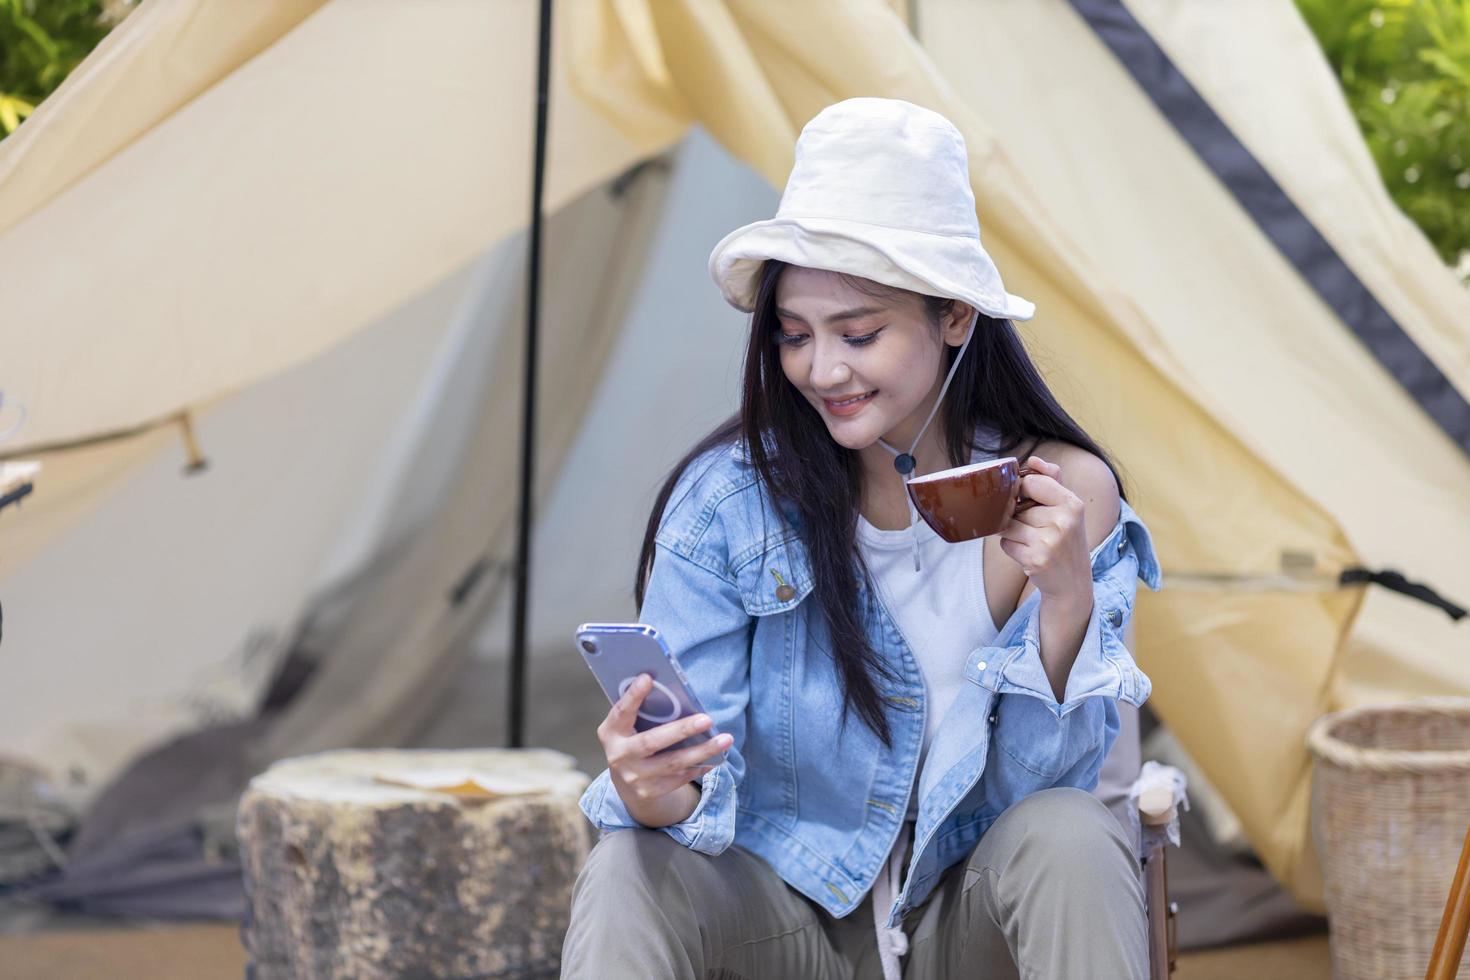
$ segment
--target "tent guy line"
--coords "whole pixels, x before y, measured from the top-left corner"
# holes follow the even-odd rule
[[[1369,583],[1375,584],[1443,610],[1453,620],[1458,621],[1468,615],[1465,608],[1442,596],[1429,586],[1409,580],[1402,573],[1389,569],[1374,571],[1365,567],[1352,566],[1335,575],[1318,574],[1306,575],[1259,575],[1244,573],[1184,571],[1180,572],[1161,571],[1161,578],[1168,588],[1196,592],[1219,591],[1244,592],[1327,592]]]

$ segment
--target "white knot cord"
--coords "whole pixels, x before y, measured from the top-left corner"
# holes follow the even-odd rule
[[[908,953],[909,944],[901,925],[889,927],[887,921],[895,896],[900,893],[904,854],[909,838],[911,824],[905,819],[885,867],[881,869],[873,887],[872,899],[877,943],[884,980],[901,980],[900,958]]]
[[[965,338],[948,371],[940,392],[925,421],[916,435],[906,454],[900,451],[880,437],[877,442],[897,458],[906,455],[910,461],[910,469],[906,472],[900,471],[905,487],[905,496],[908,497],[907,486],[916,474],[913,453],[938,410],[975,332],[978,321],[979,313],[975,312]],[[909,498],[910,523],[909,528],[911,537],[915,572],[921,571],[920,553],[916,523],[920,518],[911,498]]]

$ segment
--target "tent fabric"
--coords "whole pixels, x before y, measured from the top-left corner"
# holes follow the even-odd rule
[[[0,225],[1,233],[40,207],[285,34],[324,2],[320,0],[261,0],[233,9],[218,4],[151,0],[110,32],[0,148]]]
[[[1347,699],[1470,687],[1465,667],[1442,655],[1454,646],[1453,627],[1425,605],[1337,585],[1343,568],[1392,562],[1452,594],[1470,594],[1460,555],[1468,496],[1435,489],[1467,486],[1466,460],[1299,277],[1073,8],[1063,3],[918,4],[921,49],[887,8],[865,5],[806,4],[798,11],[735,0],[716,4],[604,4],[576,12],[598,58],[572,71],[579,90],[635,141],[649,119],[654,140],[679,105],[779,188],[800,123],[834,100],[863,94],[906,98],[947,114],[966,136],[983,235],[1009,281],[1040,310],[1022,334],[1063,403],[1120,459],[1135,505],[1153,528],[1165,568],[1165,591],[1139,597],[1139,657],[1154,680],[1156,706],[1237,810],[1270,868],[1307,904],[1320,902],[1320,878],[1308,835],[1309,763],[1300,738],[1313,718]],[[1246,50],[1266,49],[1235,76],[1196,86],[1232,126],[1241,100],[1275,101],[1341,99],[1289,2],[1252,4]],[[1451,277],[1438,261],[1393,262],[1393,289],[1379,290],[1384,273],[1363,273],[1359,242],[1342,253],[1409,333],[1463,389],[1454,361],[1465,299],[1446,292]],[[1290,193],[1321,178],[1290,158],[1293,143],[1361,144],[1343,110],[1315,114],[1293,106],[1297,132],[1266,165]],[[1183,15],[1172,6],[1149,24],[1163,47],[1207,36],[1205,12]],[[1363,238],[1348,212],[1328,220],[1304,207],[1330,241]],[[1423,517],[1455,541],[1424,555]],[[620,55],[605,28],[645,26]],[[1383,198],[1381,185],[1358,183],[1352,195]],[[1224,61],[1194,48],[1181,64]],[[1355,693],[1345,681],[1359,682],[1367,666],[1377,675]],[[1369,215],[1388,216],[1393,209],[1379,200]],[[975,38],[1007,39],[977,49]]]
[[[263,741],[256,756],[260,765],[288,755],[335,747],[397,744],[434,712],[457,663],[471,653],[471,642],[508,582],[509,538],[516,505],[517,457],[524,290],[506,287],[519,282],[525,249],[517,239],[492,279],[481,284],[482,309],[500,328],[460,355],[458,369],[464,374],[469,423],[459,442],[447,447],[441,429],[426,435],[420,454],[451,453],[451,471],[419,527],[382,535],[383,551],[373,557],[334,627],[324,631],[319,667]],[[547,291],[539,342],[547,410],[539,412],[537,488],[554,483],[624,318],[631,291],[637,285],[668,180],[662,168],[645,168],[615,196],[600,188],[548,218],[542,267],[546,282],[576,285]],[[387,514],[408,506],[424,492],[414,477],[421,464],[415,459],[407,465]]]
[[[371,536],[379,519],[372,492],[395,466],[395,445],[412,435],[417,406],[436,395],[425,377],[464,318],[479,314],[463,300],[471,272],[463,271],[415,297],[319,358],[197,410],[197,431],[211,463],[203,473],[183,476],[184,456],[175,430],[159,430],[139,440],[156,448],[136,466],[112,473],[95,461],[135,451],[131,440],[50,457],[57,466],[92,466],[106,486],[75,520],[0,584],[9,620],[1,651],[8,683],[0,687],[0,750],[27,758],[92,791],[149,744],[196,727],[250,714],[314,597],[364,559],[357,541]],[[8,548],[33,518],[28,504],[0,516],[0,548]],[[47,464],[36,497],[55,492]]]
[[[1466,290],[1454,275],[1447,275],[1431,243],[1388,195],[1333,70],[1293,4],[1275,0],[1238,5],[1230,14],[1157,0],[1129,0],[1129,9],[1197,89],[1208,93],[1212,109],[1271,174],[1399,324],[1464,394],[1470,366],[1470,337],[1465,328]],[[1293,88],[1284,93],[1260,82],[1261,77],[1291,77]],[[1221,45],[1221,40],[1248,45],[1229,54]]]
[[[1072,4],[1113,51],[1150,98],[1282,253],[1385,368],[1455,442],[1470,454],[1470,403],[1395,321],[1265,169],[1240,142],[1120,0],[1071,0]]]
[[[125,19],[57,95],[62,110],[36,113],[0,146],[0,194],[12,224],[0,226],[0,281],[6,285],[7,310],[0,322],[0,388],[30,411],[28,422],[2,450],[6,458],[24,457],[35,448],[156,422],[268,378],[326,350],[525,224],[529,214],[536,46],[502,40],[536,35],[537,5],[529,0],[488,4],[475,0],[442,0],[429,11],[416,5],[261,0],[243,27],[208,0],[150,0],[150,11]],[[552,112],[544,205],[549,213],[651,154],[648,146],[633,147],[571,95]],[[24,563],[57,531],[74,523],[89,495],[47,460],[46,487],[19,511],[17,541],[0,554],[0,576]],[[136,101],[142,107],[94,130],[87,121]],[[553,71],[559,73],[566,43],[553,40]],[[77,161],[48,176],[61,158]]]
[[[365,541],[330,561],[334,586],[316,597],[295,646],[312,668],[304,687],[287,700],[283,713],[206,727],[144,752],[101,792],[84,813],[63,869],[26,889],[27,896],[83,913],[142,917],[238,919],[246,908],[233,841],[234,804],[249,777],[275,759],[319,746],[402,744],[439,711],[470,652],[472,636],[504,589],[504,543],[515,497],[493,487],[513,488],[515,386],[506,382],[519,371],[520,358],[505,352],[522,329],[520,289],[526,246],[514,235],[484,256],[459,282],[457,308],[432,363],[420,373],[426,402],[411,409],[401,446],[384,453],[388,478],[376,482],[354,535]],[[601,373],[603,348],[616,338],[623,320],[622,298],[638,281],[666,180],[659,165],[583,196],[551,217],[547,229],[547,270],[564,281],[579,275],[583,288],[559,291],[548,307],[547,349],[554,402],[544,468],[555,470],[567,429],[579,426],[580,406],[597,386],[583,376]],[[437,334],[426,321],[436,307],[419,303],[420,332]],[[484,563],[483,574],[465,574]]]
[[[241,920],[247,910],[234,830],[238,797],[254,771],[245,769],[246,746],[268,726],[269,718],[209,726],[145,752],[87,808],[67,849],[66,862],[55,874],[29,883],[22,891],[27,897],[86,914],[146,918]]]
[[[209,472],[184,480],[174,459],[154,461],[0,586],[11,616],[4,649],[10,682],[0,693],[0,747],[97,787],[148,746],[205,724],[252,715],[288,647],[304,645],[320,663],[308,687],[278,725],[301,745],[337,732],[335,745],[385,743],[435,704],[435,684],[447,681],[503,582],[506,529],[514,513],[525,244],[513,235],[461,273],[308,364],[224,400],[201,415],[200,435],[215,457]],[[580,284],[545,299],[541,486],[551,483],[569,430],[574,432],[608,345],[621,328],[620,299],[637,279],[647,227],[657,219],[661,168],[651,165],[620,186],[600,186],[548,219],[546,272]],[[488,572],[459,606],[446,601],[487,554]],[[452,614],[456,627],[448,633],[433,624]],[[445,525],[445,500],[459,506]]]

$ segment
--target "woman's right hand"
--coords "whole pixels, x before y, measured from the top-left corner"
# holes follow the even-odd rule
[[[625,806],[636,820],[648,827],[666,826],[686,818],[698,803],[699,791],[693,784],[717,764],[706,761],[730,747],[734,740],[728,733],[677,751],[657,753],[710,727],[711,719],[704,713],[678,719],[640,733],[635,730],[636,713],[653,685],[650,676],[642,673],[612,707],[596,730],[608,763],[611,779]]]

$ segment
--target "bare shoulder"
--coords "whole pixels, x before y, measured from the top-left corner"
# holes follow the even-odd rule
[[[1083,501],[1089,547],[1096,547],[1115,527],[1121,512],[1118,484],[1111,469],[1103,459],[1087,450],[1069,443],[1049,440],[1041,443],[1033,454],[1061,467],[1059,482]]]

